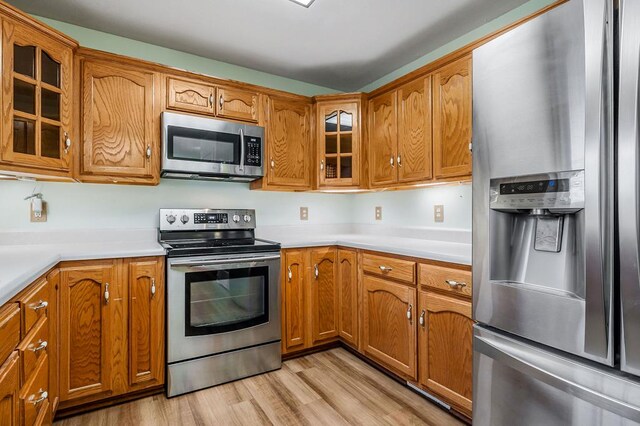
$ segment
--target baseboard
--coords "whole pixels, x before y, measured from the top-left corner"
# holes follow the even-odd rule
[[[160,385],[154,387],[126,394],[99,400],[80,405],[59,409],[55,415],[55,420],[59,420],[65,418],[92,411],[105,408],[138,399],[158,394],[164,393],[164,385]]]

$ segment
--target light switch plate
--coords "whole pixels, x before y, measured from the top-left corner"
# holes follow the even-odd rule
[[[444,205],[434,205],[434,221],[437,222],[444,222]]]
[[[375,220],[382,220],[382,207],[380,206],[376,206],[375,209]]]
[[[38,222],[38,223],[47,221],[47,204],[44,200],[42,203],[42,214],[38,217],[35,216],[32,203],[29,203],[30,209],[30,221],[33,222]]]
[[[300,220],[307,221],[308,219],[308,207],[300,207]]]

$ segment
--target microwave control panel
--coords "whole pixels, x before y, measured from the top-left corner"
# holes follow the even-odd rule
[[[248,166],[254,166],[261,167],[262,151],[262,147],[261,138],[249,136],[245,136],[244,140],[245,146],[245,158],[244,164]]]

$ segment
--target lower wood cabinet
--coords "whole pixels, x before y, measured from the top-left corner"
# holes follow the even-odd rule
[[[363,346],[365,354],[379,361],[396,373],[409,379],[416,379],[416,292],[413,287],[374,277],[365,275],[363,282],[363,295],[362,299],[363,307]]]
[[[20,385],[19,356],[17,351],[12,353],[0,368],[0,426],[12,426],[19,423],[20,415],[20,401],[19,397]]]
[[[419,349],[419,382],[430,391],[439,396],[467,415],[471,416],[472,400],[472,368],[473,360],[472,337],[472,306],[470,301],[462,300],[430,292],[419,291]]]
[[[306,275],[305,250],[285,250],[282,256],[283,265],[282,270],[282,314],[283,330],[282,341],[284,353],[294,351],[300,349],[304,349],[307,341],[306,334],[306,311],[305,294],[304,290],[306,281]]]
[[[340,249],[337,252],[337,277],[338,299],[338,329],[339,335],[342,341],[356,348],[358,344],[358,275],[357,252],[354,250]]]
[[[313,249],[309,251],[311,271],[311,276],[309,281],[310,301],[310,311],[308,317],[311,322],[311,345],[321,344],[324,341],[333,339],[338,336],[338,299],[336,277],[336,269],[337,265],[336,261],[337,253],[335,248],[323,248],[321,249]]]

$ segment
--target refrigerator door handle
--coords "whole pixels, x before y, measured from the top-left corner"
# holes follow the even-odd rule
[[[576,372],[570,369],[556,369],[552,371],[544,368],[532,360],[526,359],[528,354],[533,358],[537,355],[524,348],[505,344],[494,340],[489,337],[483,337],[476,335],[474,339],[474,350],[483,354],[524,374],[597,406],[629,419],[640,421],[640,407],[609,396],[574,381],[561,373],[575,374]],[[542,358],[538,357],[537,361],[543,362]],[[594,370],[593,374],[598,374]]]
[[[618,153],[618,227],[621,316],[621,370],[640,376],[640,313],[639,226],[638,184],[639,174],[639,125],[638,120],[640,73],[640,3],[636,1],[620,1],[619,28],[620,35],[619,60],[619,72]]]
[[[613,359],[612,343],[613,343],[611,302],[613,295],[613,219],[612,215],[613,197],[613,129],[612,93],[613,83],[612,29],[608,22],[612,22],[612,11],[608,1],[584,1],[586,57],[585,66],[586,89],[585,96],[585,238],[585,262],[586,268],[584,349],[588,353],[608,361]]]

